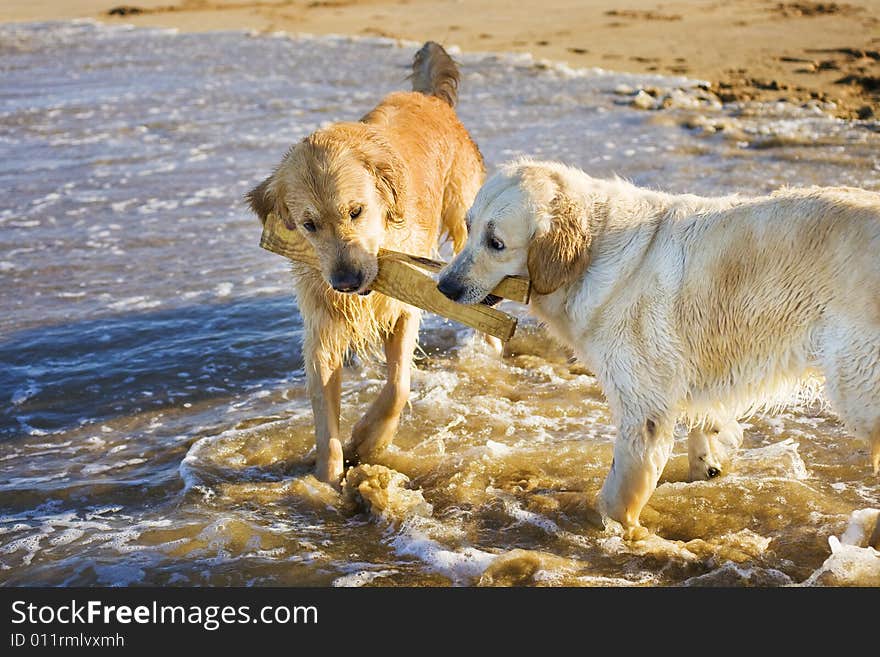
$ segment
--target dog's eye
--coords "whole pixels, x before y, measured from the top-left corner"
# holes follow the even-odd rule
[[[361,214],[363,209],[362,206],[355,206],[357,207],[350,209],[349,214],[350,218],[354,220],[354,219],[358,218]]]
[[[489,238],[488,242],[488,246],[493,250],[497,251],[501,251],[505,249],[505,245],[503,241],[494,236]]]
[[[305,221],[302,225],[305,230],[312,233],[316,231],[316,226],[314,222],[310,221]]]

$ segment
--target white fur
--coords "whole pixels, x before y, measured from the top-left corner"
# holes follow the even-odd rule
[[[785,189],[763,197],[674,195],[639,188],[623,180],[601,180],[559,163],[520,160],[503,166],[480,190],[469,213],[470,233],[466,246],[443,274],[465,291],[459,301],[476,303],[506,275],[537,275],[528,271],[529,250],[554,227],[553,199],[583,207],[580,228],[586,229],[589,259],[583,270],[563,276],[554,292],[533,295],[529,308],[599,377],[619,430],[612,467],[599,498],[606,514],[627,526],[637,526],[640,510],[650,496],[671,451],[674,424],[682,418],[691,424],[690,451],[692,477],[712,476],[739,445],[743,435],[736,419],[759,408],[783,404],[814,371],[825,375],[827,396],[849,429],[872,442],[875,471],[880,457],[880,194],[849,188]],[[501,252],[486,247],[490,221],[492,234],[506,245]]]

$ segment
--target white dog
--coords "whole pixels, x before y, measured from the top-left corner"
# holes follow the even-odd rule
[[[469,236],[465,247],[443,272],[438,288],[456,302],[477,303],[507,275],[529,275],[534,286],[530,309],[598,375],[619,431],[612,466],[598,499],[602,513],[629,528],[638,526],[640,512],[652,493],[671,452],[676,420],[690,422],[689,453],[692,478],[717,476],[743,437],[737,418],[754,409],[784,401],[813,368],[825,376],[827,396],[850,430],[870,441],[875,474],[880,466],[880,194],[849,188],[784,189],[769,196],[707,198],[647,191],[621,180],[600,180],[558,163],[523,160],[503,166],[480,190],[467,217]]]

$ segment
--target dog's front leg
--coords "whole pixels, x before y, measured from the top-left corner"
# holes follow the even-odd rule
[[[352,430],[352,446],[357,452],[359,460],[368,461],[380,453],[391,442],[398,425],[400,415],[409,397],[412,359],[417,340],[420,316],[417,312],[406,312],[400,316],[392,332],[384,342],[387,366],[387,381],[378,397]]]
[[[640,513],[654,491],[660,476],[671,454],[674,440],[674,422],[668,419],[660,420],[647,419],[642,421],[628,421],[621,424],[619,435],[615,443],[612,465],[599,496],[600,512],[620,523],[627,529],[638,527]]]
[[[343,452],[339,434],[342,367],[341,357],[324,348],[320,330],[314,326],[307,334],[304,347],[307,383],[315,424],[316,456],[316,475],[320,480],[335,484],[339,482],[343,474]]]
[[[689,472],[691,481],[711,479],[727,471],[733,455],[742,443],[743,431],[738,421],[734,418],[729,418],[722,420],[711,420],[704,424],[691,429],[688,438]]]

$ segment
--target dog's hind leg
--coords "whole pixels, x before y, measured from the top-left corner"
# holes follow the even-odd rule
[[[315,474],[321,481],[337,484],[343,475],[343,455],[342,446],[339,436],[339,423],[341,396],[342,362],[343,349],[327,343],[327,330],[317,325],[307,326],[304,344],[304,355],[307,384],[315,422],[316,458]]]
[[[842,323],[845,328],[839,326],[825,330],[822,334],[820,348],[820,361],[826,379],[825,392],[835,410],[847,428],[860,438],[865,439],[868,444],[874,476],[880,475],[880,333],[875,326],[866,329],[859,318]],[[868,544],[880,550],[880,516]]]
[[[733,455],[742,443],[743,431],[738,421],[734,418],[728,418],[721,420],[713,418],[705,423],[694,427],[690,432],[688,438],[689,473],[691,481],[696,481],[710,479],[718,476],[727,471]]]
[[[662,420],[645,420],[641,422],[625,422],[621,424],[620,431],[615,443],[612,465],[601,491],[599,499],[600,512],[620,523],[627,529],[638,527],[640,513],[652,494],[659,478],[671,454],[674,440],[674,421],[667,418]]]
[[[368,461],[380,453],[392,440],[398,425],[400,416],[409,397],[412,360],[417,340],[420,320],[420,314],[416,312],[405,312],[398,320],[392,332],[385,341],[385,350],[387,366],[387,381],[378,397],[353,429],[351,446],[355,449],[360,460]]]
[[[847,428],[856,436],[865,440],[869,445],[871,462],[875,474],[880,474],[880,331],[860,328],[855,320],[848,327],[828,330],[822,336],[820,363],[826,379],[825,392],[835,410]]]

